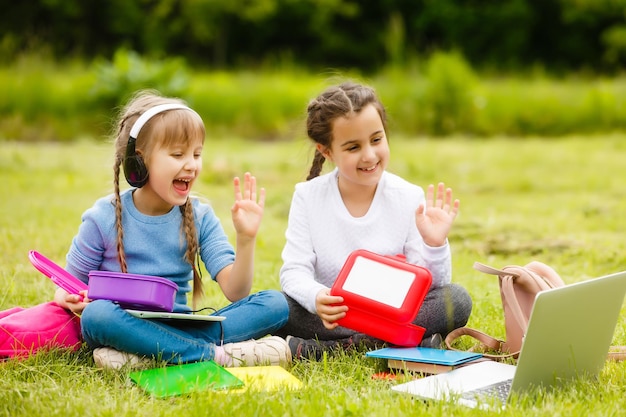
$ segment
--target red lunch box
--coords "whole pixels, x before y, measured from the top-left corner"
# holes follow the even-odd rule
[[[349,309],[344,318],[337,321],[340,325],[369,335],[399,346],[419,346],[426,329],[411,323],[417,315],[432,282],[431,272],[423,267],[407,263],[403,255],[391,256],[380,255],[361,249],[350,253],[331,290],[331,294],[343,297],[344,303]]]

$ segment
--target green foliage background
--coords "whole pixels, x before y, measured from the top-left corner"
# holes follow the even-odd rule
[[[71,141],[80,138],[106,138],[118,109],[137,89],[154,88],[166,95],[182,97],[202,115],[210,135],[221,138],[224,134],[260,140],[282,140],[302,137],[306,103],[329,84],[348,79],[369,83],[376,88],[388,111],[392,131],[409,136],[444,136],[458,134],[474,137],[504,135],[517,137],[535,135],[552,137],[575,133],[596,133],[622,131],[626,126],[626,77],[581,76],[555,77],[539,71],[527,75],[487,76],[473,69],[459,52],[439,52],[404,67],[389,67],[374,75],[368,76],[357,70],[315,72],[292,66],[231,71],[199,70],[189,66],[180,58],[150,59],[120,48],[110,60],[100,59],[88,64],[79,60],[57,63],[39,55],[24,55],[14,63],[0,69],[0,141]]]
[[[290,139],[302,135],[301,123],[306,102],[327,85],[350,77],[374,85],[390,111],[394,130],[410,136],[445,136],[456,134],[477,137],[498,135],[519,136],[538,135],[554,137],[566,134],[623,131],[626,116],[623,67],[626,62],[626,0],[373,0],[36,0],[4,6],[0,19],[0,141],[70,141],[78,137],[105,138],[116,110],[137,89],[154,88],[165,94],[184,98],[201,113],[211,134],[219,136],[226,132],[241,137],[265,140]]]

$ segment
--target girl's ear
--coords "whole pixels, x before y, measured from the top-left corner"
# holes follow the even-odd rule
[[[332,159],[330,151],[328,148],[318,143],[317,142],[316,147],[317,151],[321,154],[328,160],[332,162]]]

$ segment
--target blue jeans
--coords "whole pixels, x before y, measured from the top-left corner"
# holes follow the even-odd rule
[[[197,322],[172,325],[174,323],[133,317],[118,305],[108,300],[94,300],[87,305],[81,316],[81,328],[84,340],[91,349],[106,346],[122,351],[150,357],[155,357],[169,362],[174,361],[183,363],[214,359],[214,346],[220,343],[223,334],[223,343],[238,342],[262,337],[279,329],[287,322],[289,314],[288,304],[282,293],[274,290],[268,290],[256,293],[229,305],[215,313],[226,317],[223,322]]]

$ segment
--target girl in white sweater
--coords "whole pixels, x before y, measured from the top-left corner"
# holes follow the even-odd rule
[[[438,347],[442,337],[454,329],[465,325],[471,312],[472,302],[465,288],[451,283],[451,254],[447,237],[459,208],[459,201],[452,198],[452,191],[441,183],[429,186],[425,196],[422,188],[386,171],[390,155],[386,132],[386,111],[372,88],[354,83],[345,83],[328,89],[308,104],[307,134],[315,143],[316,149],[313,163],[307,181],[296,185],[290,210],[280,281],[290,307],[289,322],[277,333],[287,338],[294,358],[306,356],[319,358],[322,351],[340,346],[346,348],[363,343],[372,347],[383,342],[337,325],[336,321],[345,316],[347,309],[341,297],[330,295],[330,289],[349,254],[356,249],[365,249],[381,255],[405,255],[407,262],[428,268],[433,276],[432,286],[413,324],[426,328],[423,345]],[[336,165],[332,172],[319,176],[325,159]]]

